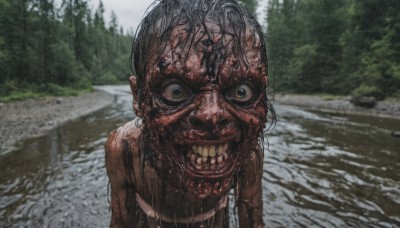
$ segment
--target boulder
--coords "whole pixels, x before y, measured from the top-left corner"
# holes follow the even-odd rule
[[[394,131],[394,133],[393,131],[391,135],[394,137],[396,137],[400,138],[400,131]]]
[[[376,98],[374,97],[362,96],[358,96],[360,97],[352,97],[350,101],[355,105],[358,106],[366,108],[371,108],[375,107],[375,106],[377,102]]]

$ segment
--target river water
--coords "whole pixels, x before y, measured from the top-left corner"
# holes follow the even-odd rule
[[[265,147],[269,146],[265,152],[263,189],[264,219],[267,227],[400,227],[400,139],[392,137],[389,133],[400,129],[400,120],[360,116],[331,114],[307,111],[297,107],[275,104],[278,121],[275,128],[266,134]],[[107,227],[110,215],[107,188],[108,181],[105,170],[103,146],[110,131],[132,119],[134,115],[131,109],[131,97],[124,87],[105,87],[116,95],[113,106],[94,114],[69,123],[54,130],[46,136],[25,141],[22,149],[0,157],[0,227]]]

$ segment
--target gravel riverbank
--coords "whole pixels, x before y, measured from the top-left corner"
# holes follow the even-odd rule
[[[59,97],[47,98],[36,100],[27,100],[18,102],[6,103],[0,103],[0,155],[10,152],[18,148],[18,143],[27,138],[37,137],[45,134],[50,130],[55,128],[69,121],[89,114],[108,106],[112,104],[114,96],[104,91],[96,90],[93,92],[84,94],[77,97]]]
[[[350,101],[350,97],[327,97],[310,95],[282,94],[276,94],[273,99],[274,103],[292,105],[298,106],[310,110],[314,110],[327,112],[334,113],[353,114],[360,115],[366,115],[384,117],[400,119],[400,102],[390,101],[379,101],[374,108],[366,108],[360,107],[353,105]]]

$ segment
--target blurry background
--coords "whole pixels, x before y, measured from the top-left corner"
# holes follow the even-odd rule
[[[400,18],[399,14],[400,2],[388,0],[339,0],[335,1],[323,0],[242,0],[241,2],[255,15],[263,25],[267,38],[269,58],[269,74],[275,92],[318,93],[327,93],[336,95],[371,96],[378,100],[400,96]],[[130,74],[129,63],[130,46],[137,26],[151,1],[127,0],[112,1],[57,0],[0,0],[0,101],[23,99],[51,94],[62,95],[75,94],[82,90],[89,90],[92,85],[124,83]]]
[[[263,190],[264,218],[268,227],[400,227],[400,120],[400,1],[384,0],[242,0],[242,4],[260,20],[265,32],[269,62],[269,75],[273,91],[278,94],[292,94],[288,101],[302,100],[306,107],[299,107],[274,103],[278,119],[276,127],[266,132],[264,140],[265,153]],[[0,0],[0,121],[3,108],[12,107],[15,112],[30,114],[23,104],[13,101],[34,98],[46,99],[50,96],[78,95],[92,90],[94,85],[125,84],[96,87],[109,92],[114,98],[113,104],[99,112],[68,122],[45,135],[20,142],[18,148],[10,153],[0,152],[0,227],[107,227],[110,216],[107,187],[108,181],[104,166],[104,144],[110,131],[134,118],[127,79],[130,75],[129,58],[132,41],[137,26],[151,1],[137,0],[90,0]],[[367,98],[367,103],[390,102],[379,106],[381,111],[391,110],[391,117],[340,114],[342,108],[352,106],[349,100]],[[316,106],[315,97],[325,104],[335,100],[330,113],[309,110],[307,107]],[[68,102],[57,98],[48,102],[58,107]],[[231,212],[231,224],[236,227],[237,218]],[[0,129],[9,128],[6,122],[0,122]],[[362,114],[369,113],[369,109],[356,109]],[[59,112],[66,113],[74,111],[60,108]],[[34,108],[36,103],[32,100],[30,107]]]

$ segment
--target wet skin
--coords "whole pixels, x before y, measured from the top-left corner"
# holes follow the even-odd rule
[[[260,40],[251,30],[247,31],[243,43],[243,51],[246,61],[234,55],[232,37],[223,35],[218,25],[210,19],[198,27],[197,32],[187,34],[185,24],[174,27],[168,45],[161,47],[157,46],[150,48],[145,85],[143,89],[144,103],[137,104],[139,93],[135,76],[130,79],[134,101],[133,106],[137,115],[143,122],[139,127],[135,120],[112,132],[106,144],[106,166],[111,186],[112,227],[150,227],[159,225],[166,227],[177,225],[145,217],[145,225],[138,215],[140,208],[136,206],[135,194],[137,193],[157,211],[169,217],[185,218],[218,208],[221,200],[231,188],[235,188],[239,217],[240,227],[263,227],[261,189],[263,154],[258,141],[265,125],[267,111],[265,89],[267,85],[266,66],[262,61]],[[221,209],[211,218],[203,222],[180,224],[184,227],[228,227],[228,210]],[[127,150],[132,159],[132,169],[126,169],[123,157]],[[153,153],[150,162],[146,161],[144,148]],[[187,45],[187,40],[193,40],[192,45]]]

